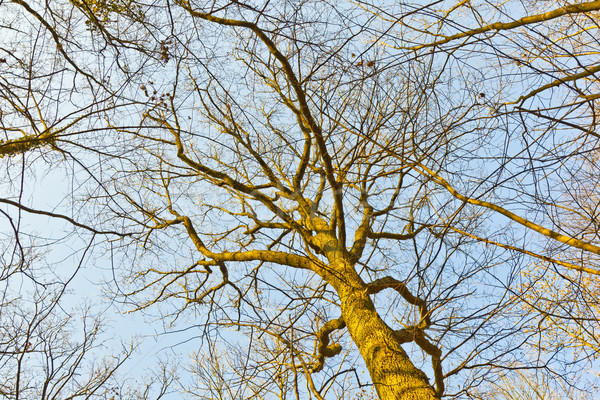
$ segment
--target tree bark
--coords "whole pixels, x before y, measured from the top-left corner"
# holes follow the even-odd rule
[[[341,312],[348,331],[363,357],[373,383],[381,400],[433,400],[438,398],[426,374],[414,366],[407,354],[401,346],[401,342],[394,332],[380,317],[368,292],[367,286],[345,254],[343,247],[331,231],[327,231],[327,223],[317,218],[311,218],[312,228],[319,233],[313,237],[313,244],[322,249],[330,264],[328,269],[319,271],[323,279],[330,283],[337,292],[341,302]]]
[[[348,330],[354,342],[357,346],[364,360],[376,389],[381,400],[418,400],[437,399],[434,389],[429,382],[427,375],[413,365],[394,332],[379,316],[369,295],[364,284],[358,275],[350,273],[351,277],[335,285],[342,304],[342,314]]]

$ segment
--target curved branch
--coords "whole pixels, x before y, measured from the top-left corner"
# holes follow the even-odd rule
[[[430,342],[425,335],[424,330],[430,327],[431,323],[430,318],[430,313],[424,300],[416,296],[412,295],[405,284],[392,277],[388,276],[370,282],[367,286],[367,293],[374,294],[388,288],[396,290],[407,302],[418,307],[420,314],[421,320],[417,325],[402,329],[394,332],[396,339],[401,343],[415,342],[420,348],[432,358],[432,365],[435,377],[436,393],[440,398],[443,393],[445,388],[443,380],[443,372],[441,362],[442,353],[439,347]]]
[[[369,232],[368,237],[372,239],[382,239],[401,240],[399,241],[412,239],[425,228],[429,228],[433,225],[425,224],[414,230],[410,230],[405,234],[400,233],[384,232]],[[410,228],[410,225],[407,226]]]
[[[442,370],[441,359],[442,353],[440,348],[430,342],[426,337],[422,329],[413,326],[405,329],[401,329],[397,331],[394,331],[394,337],[401,343],[409,343],[414,341],[420,348],[432,358],[432,366],[434,373],[436,389],[436,393],[440,398],[445,389],[443,369]]]
[[[174,211],[172,211],[183,224],[188,234],[198,251],[204,256],[212,260],[215,265],[219,265],[224,262],[233,261],[237,262],[256,261],[268,262],[317,272],[316,269],[321,266],[311,259],[297,255],[283,252],[270,250],[254,250],[235,252],[225,252],[215,253],[208,249],[204,244],[197,233],[189,217],[179,215]]]
[[[367,294],[375,294],[385,289],[394,289],[410,304],[418,307],[421,319],[417,327],[421,329],[427,329],[431,324],[430,317],[430,313],[427,307],[425,300],[413,295],[412,294],[404,283],[399,281],[392,277],[387,276],[371,282],[367,284]]]
[[[120,236],[122,237],[127,236],[131,236],[131,234],[121,233],[114,231],[104,231],[98,230],[84,224],[80,223],[69,217],[64,215],[41,210],[38,210],[27,207],[17,202],[11,200],[0,198],[0,203],[4,203],[18,208],[29,213],[48,216],[53,218],[57,218],[65,220],[75,226],[82,228],[95,234],[106,234]]]
[[[416,50],[424,48],[439,46],[448,43],[457,39],[468,38],[483,33],[495,31],[510,30],[532,24],[549,21],[561,17],[565,15],[582,13],[600,10],[600,0],[596,0],[587,3],[573,4],[551,11],[544,13],[525,17],[515,21],[505,23],[497,22],[478,28],[470,30],[446,37],[444,39],[421,45],[409,47],[410,50]]]
[[[336,319],[329,321],[323,325],[316,335],[319,342],[318,349],[317,347],[318,355],[317,362],[312,367],[311,372],[317,372],[321,371],[324,365],[324,361],[326,357],[333,357],[341,352],[342,348],[340,344],[329,345],[330,341],[329,335],[335,330],[345,329],[346,325],[342,316]]]
[[[558,78],[555,80],[532,91],[525,95],[519,97],[514,103],[522,103],[526,100],[546,90],[551,88],[556,87],[564,83],[569,82],[588,77],[597,73],[600,72],[600,65],[595,67],[587,68],[584,71],[577,74],[567,76],[563,78]],[[506,103],[507,105],[512,103]]]
[[[432,178],[432,180],[444,187],[447,190],[456,198],[466,203],[477,206],[486,208],[495,211],[504,216],[528,228],[545,236],[570,246],[574,247],[600,255],[600,247],[566,235],[561,234],[530,221],[495,204],[486,201],[474,199],[463,195],[459,193],[443,178],[436,173],[420,163],[419,167],[425,172],[421,173]]]

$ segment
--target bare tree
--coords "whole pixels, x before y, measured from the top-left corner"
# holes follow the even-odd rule
[[[2,82],[4,142],[0,149],[16,177],[55,162],[74,166],[68,172],[75,181],[66,203],[74,205],[70,213],[36,207],[23,200],[19,186],[0,201],[21,211],[49,214],[105,238],[113,253],[118,251],[117,289],[137,310],[159,307],[173,323],[188,324],[212,351],[212,374],[196,370],[212,394],[228,398],[240,393],[257,398],[323,398],[364,388],[363,364],[381,399],[471,398],[503,371],[526,368],[560,372],[553,376],[568,382],[586,365],[587,356],[577,357],[571,368],[559,360],[572,351],[563,345],[526,355],[520,354],[548,331],[531,328],[546,309],[519,307],[539,281],[529,281],[523,293],[523,272],[534,265],[598,275],[597,201],[573,206],[575,177],[590,191],[598,192],[593,173],[584,177],[580,171],[596,164],[590,152],[598,147],[596,121],[599,0],[583,3],[536,2],[539,9],[512,2],[475,1],[418,3],[350,2],[197,2],[182,0],[153,4],[127,0],[58,2],[35,6],[17,0],[0,4],[8,12],[3,26],[17,37],[31,37],[26,53],[4,47],[7,69],[20,83]],[[246,350],[230,360],[214,356],[225,343]]]
[[[68,299],[67,290],[76,273],[65,281],[60,280],[57,274],[52,274],[50,266],[41,266],[44,262],[43,256],[35,255],[34,246],[25,247],[22,239],[12,241],[2,240],[4,246],[1,259],[2,273],[0,277],[0,398],[8,400],[74,398],[97,399],[160,398],[171,378],[167,375],[149,380],[143,385],[133,385],[118,376],[117,371],[133,354],[134,346],[124,346],[116,349],[108,344],[105,328],[107,323],[105,314],[91,312],[90,306],[79,309]],[[163,384],[162,388],[156,390],[152,387]]]
[[[508,372],[504,375],[500,376],[491,392],[482,393],[480,398],[483,399],[491,398],[505,400],[515,400],[519,399],[528,400],[552,400],[565,399],[574,400],[584,398],[577,395],[573,395],[567,387],[556,385],[558,381],[540,371],[535,373],[524,371],[516,371],[514,372]]]

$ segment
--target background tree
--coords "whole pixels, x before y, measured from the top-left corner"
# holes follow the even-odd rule
[[[34,41],[24,54],[6,49],[8,70],[27,84],[4,83],[3,103],[6,138],[2,151],[10,168],[20,152],[27,172],[48,166],[46,159],[31,161],[36,153],[72,164],[69,174],[76,182],[67,199],[72,213],[54,214],[89,232],[106,235],[111,252],[121,249],[116,266],[118,290],[137,309],[161,309],[172,323],[190,324],[207,346],[234,345],[248,350],[238,354],[239,385],[257,397],[298,398],[336,396],[362,386],[360,366],[364,364],[380,399],[472,397],[504,369],[536,368],[557,372],[556,377],[570,383],[588,358],[579,356],[568,366],[560,361],[571,349],[560,346],[525,356],[520,353],[547,330],[528,330],[539,315],[515,306],[519,291],[536,290],[536,280],[523,290],[523,271],[539,260],[560,269],[599,274],[594,261],[599,253],[595,207],[572,207],[572,183],[596,146],[598,1],[576,4],[542,3],[547,9],[528,9],[518,2],[351,3],[303,2],[250,3],[173,1],[158,5],[132,1],[79,1],[32,7],[22,0],[3,4],[13,21],[30,21],[51,46]],[[18,192],[2,202],[25,211],[38,209],[27,205]],[[44,73],[51,52],[59,61]],[[32,37],[30,32],[12,27],[14,35]],[[33,140],[56,151],[36,150]]]
[[[528,400],[543,400],[564,399],[575,400],[581,398],[577,395],[573,395],[567,387],[556,385],[557,381],[550,376],[545,375],[543,372],[534,373],[525,371],[519,371],[500,378],[492,391],[481,395],[480,399],[492,398],[502,400],[515,400],[519,399]]]
[[[163,370],[163,374],[150,376],[141,384],[124,378],[117,372],[134,352],[134,345],[122,345],[115,349],[106,336],[107,316],[88,306],[82,305],[79,309],[69,297],[68,290],[72,285],[79,268],[67,280],[62,280],[60,275],[36,250],[35,246],[25,246],[26,236],[16,231],[12,241],[2,238],[0,288],[0,398],[8,400],[74,398],[99,399],[161,399],[173,379],[167,368]],[[4,221],[15,222],[3,212]]]
[[[55,137],[68,141],[71,127],[77,126],[104,107],[110,95],[100,93],[102,77],[94,75],[94,68],[86,69],[82,60],[66,52],[67,44],[86,27],[84,20],[68,13],[73,7],[57,3],[57,8],[45,7],[40,3],[16,2],[0,2],[0,154],[3,175],[0,205],[0,398],[9,400],[26,399],[158,399],[164,396],[174,378],[170,368],[156,368],[153,374],[135,376],[144,382],[136,381],[122,369],[135,353],[134,339],[126,336],[116,338],[110,332],[109,306],[99,310],[88,291],[85,303],[77,303],[76,296],[81,295],[82,273],[94,248],[95,227],[77,222],[73,210],[62,213],[53,202],[60,198],[55,172],[72,175],[71,190],[78,187],[76,178],[77,160],[56,146]],[[119,235],[119,232],[102,232],[109,235]]]

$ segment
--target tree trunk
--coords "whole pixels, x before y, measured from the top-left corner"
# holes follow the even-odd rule
[[[435,393],[425,373],[414,366],[390,327],[379,316],[366,290],[346,283],[341,285],[338,291],[342,304],[342,314],[348,330],[353,340],[357,346],[365,362],[378,394],[381,400],[418,400],[436,399]]]
[[[340,297],[342,317],[354,342],[357,346],[364,360],[380,399],[385,400],[433,400],[438,398],[426,374],[413,365],[394,332],[379,316],[367,291],[367,286],[356,271],[353,265],[349,263],[342,253],[340,244],[332,234],[322,233],[315,236],[313,243],[322,249],[330,263],[330,268],[326,271],[321,271],[323,278],[331,284]],[[317,219],[313,219],[313,224],[322,232],[326,232],[327,224]]]

